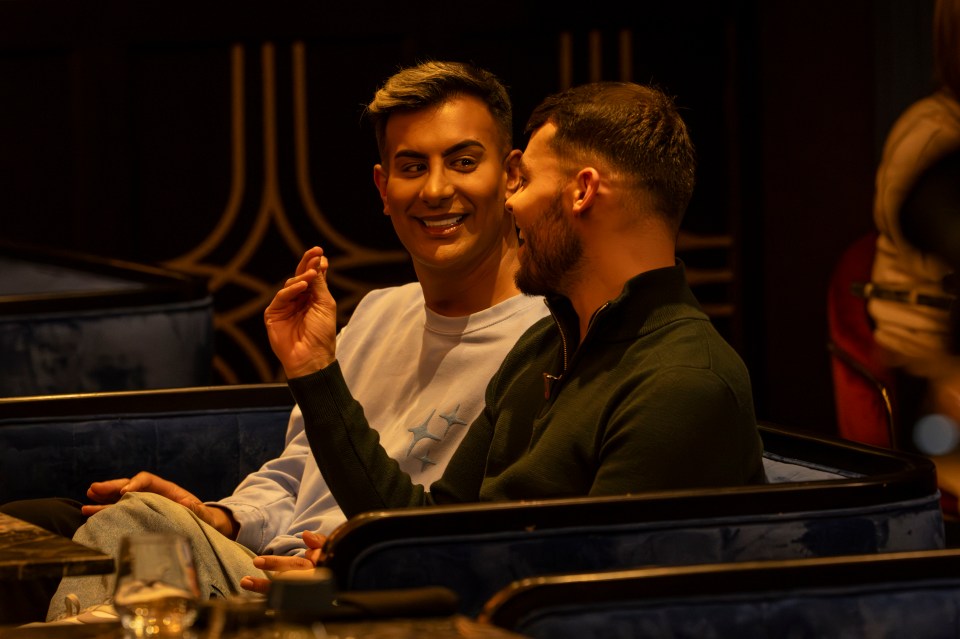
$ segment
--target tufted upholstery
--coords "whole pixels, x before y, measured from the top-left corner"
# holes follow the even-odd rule
[[[293,401],[285,383],[157,390],[62,396],[0,399],[0,502],[39,497],[69,497],[86,502],[85,491],[92,481],[127,476],[141,470],[150,470],[189,489],[202,499],[211,500],[229,495],[243,477],[283,451],[284,435]]]
[[[211,382],[213,355],[213,302],[204,282],[151,266],[104,260],[91,256],[0,246],[0,397],[166,388],[205,385]]]

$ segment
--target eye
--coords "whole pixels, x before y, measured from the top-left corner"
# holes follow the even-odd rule
[[[417,161],[402,164],[398,167],[400,171],[407,174],[412,173],[420,173],[426,170],[426,163]]]
[[[478,162],[472,157],[463,156],[453,159],[450,163],[451,166],[456,169],[462,171],[472,171],[478,166]]]
[[[523,190],[528,183],[528,182],[527,178],[522,175],[520,175],[518,180],[517,191]]]

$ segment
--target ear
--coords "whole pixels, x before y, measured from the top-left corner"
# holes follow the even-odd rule
[[[373,178],[383,203],[383,211],[384,215],[390,215],[387,202],[386,193],[388,178],[388,174],[379,163],[374,166]]]
[[[598,171],[592,167],[587,167],[580,170],[575,177],[574,198],[572,209],[572,213],[577,217],[586,213],[594,204],[598,195],[600,184],[600,176]]]
[[[517,149],[513,149],[506,157],[504,161],[507,179],[506,184],[506,197],[508,198],[514,194],[519,188],[520,184],[520,160],[522,156],[522,152]]]

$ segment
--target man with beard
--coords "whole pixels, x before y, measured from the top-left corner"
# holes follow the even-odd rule
[[[630,83],[593,83],[551,96],[535,109],[526,127],[530,138],[519,167],[520,188],[506,200],[521,238],[516,282],[522,293],[546,295],[552,316],[535,324],[520,338],[487,388],[485,409],[473,423],[442,477],[428,489],[414,484],[383,451],[341,376],[335,350],[335,304],[324,282],[328,264],[325,257],[279,292],[264,314],[268,335],[303,413],[310,447],[341,507],[350,515],[369,510],[429,504],[631,494],[646,490],[739,485],[765,482],[748,372],[738,355],[718,334],[688,288],[682,263],[675,258],[675,240],[694,186],[695,154],[685,127],[671,100],[656,89]]]

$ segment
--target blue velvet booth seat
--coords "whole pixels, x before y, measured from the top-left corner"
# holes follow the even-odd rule
[[[499,589],[523,577],[639,567],[888,552],[943,548],[944,532],[933,463],[923,458],[764,425],[765,465],[772,483],[764,486],[640,493],[631,496],[474,504],[373,512],[357,515],[332,534],[327,544],[328,562],[340,590],[362,591],[434,586],[448,587],[459,595],[461,612],[474,616]],[[81,500],[90,482],[150,470],[180,484],[204,500],[225,497],[250,472],[281,452],[293,399],[284,383],[0,399],[0,502],[36,497],[65,496]]]
[[[213,302],[204,281],[153,266],[103,259],[94,256],[0,243],[0,397],[181,387],[210,384],[212,377],[213,349]]]
[[[332,534],[327,543],[328,562],[342,590],[367,590],[444,585],[460,595],[462,612],[473,616],[498,589],[516,580],[532,576],[658,565],[677,565],[943,548],[944,526],[932,462],[926,459],[764,424],[765,465],[771,483],[763,486],[641,493],[629,496],[478,504],[372,512],[356,516]]]
[[[142,470],[149,470],[186,488],[205,501],[228,496],[246,475],[282,452],[286,427],[294,402],[286,384],[257,384],[37,397],[0,398],[0,503],[21,499],[44,497],[68,497],[86,502],[85,492],[90,482],[127,476]]]
[[[479,616],[481,621],[508,629],[534,639],[605,639],[613,636],[646,639],[832,639],[954,639],[960,635],[960,549],[896,553],[649,568],[525,579],[514,583],[494,595]]]

